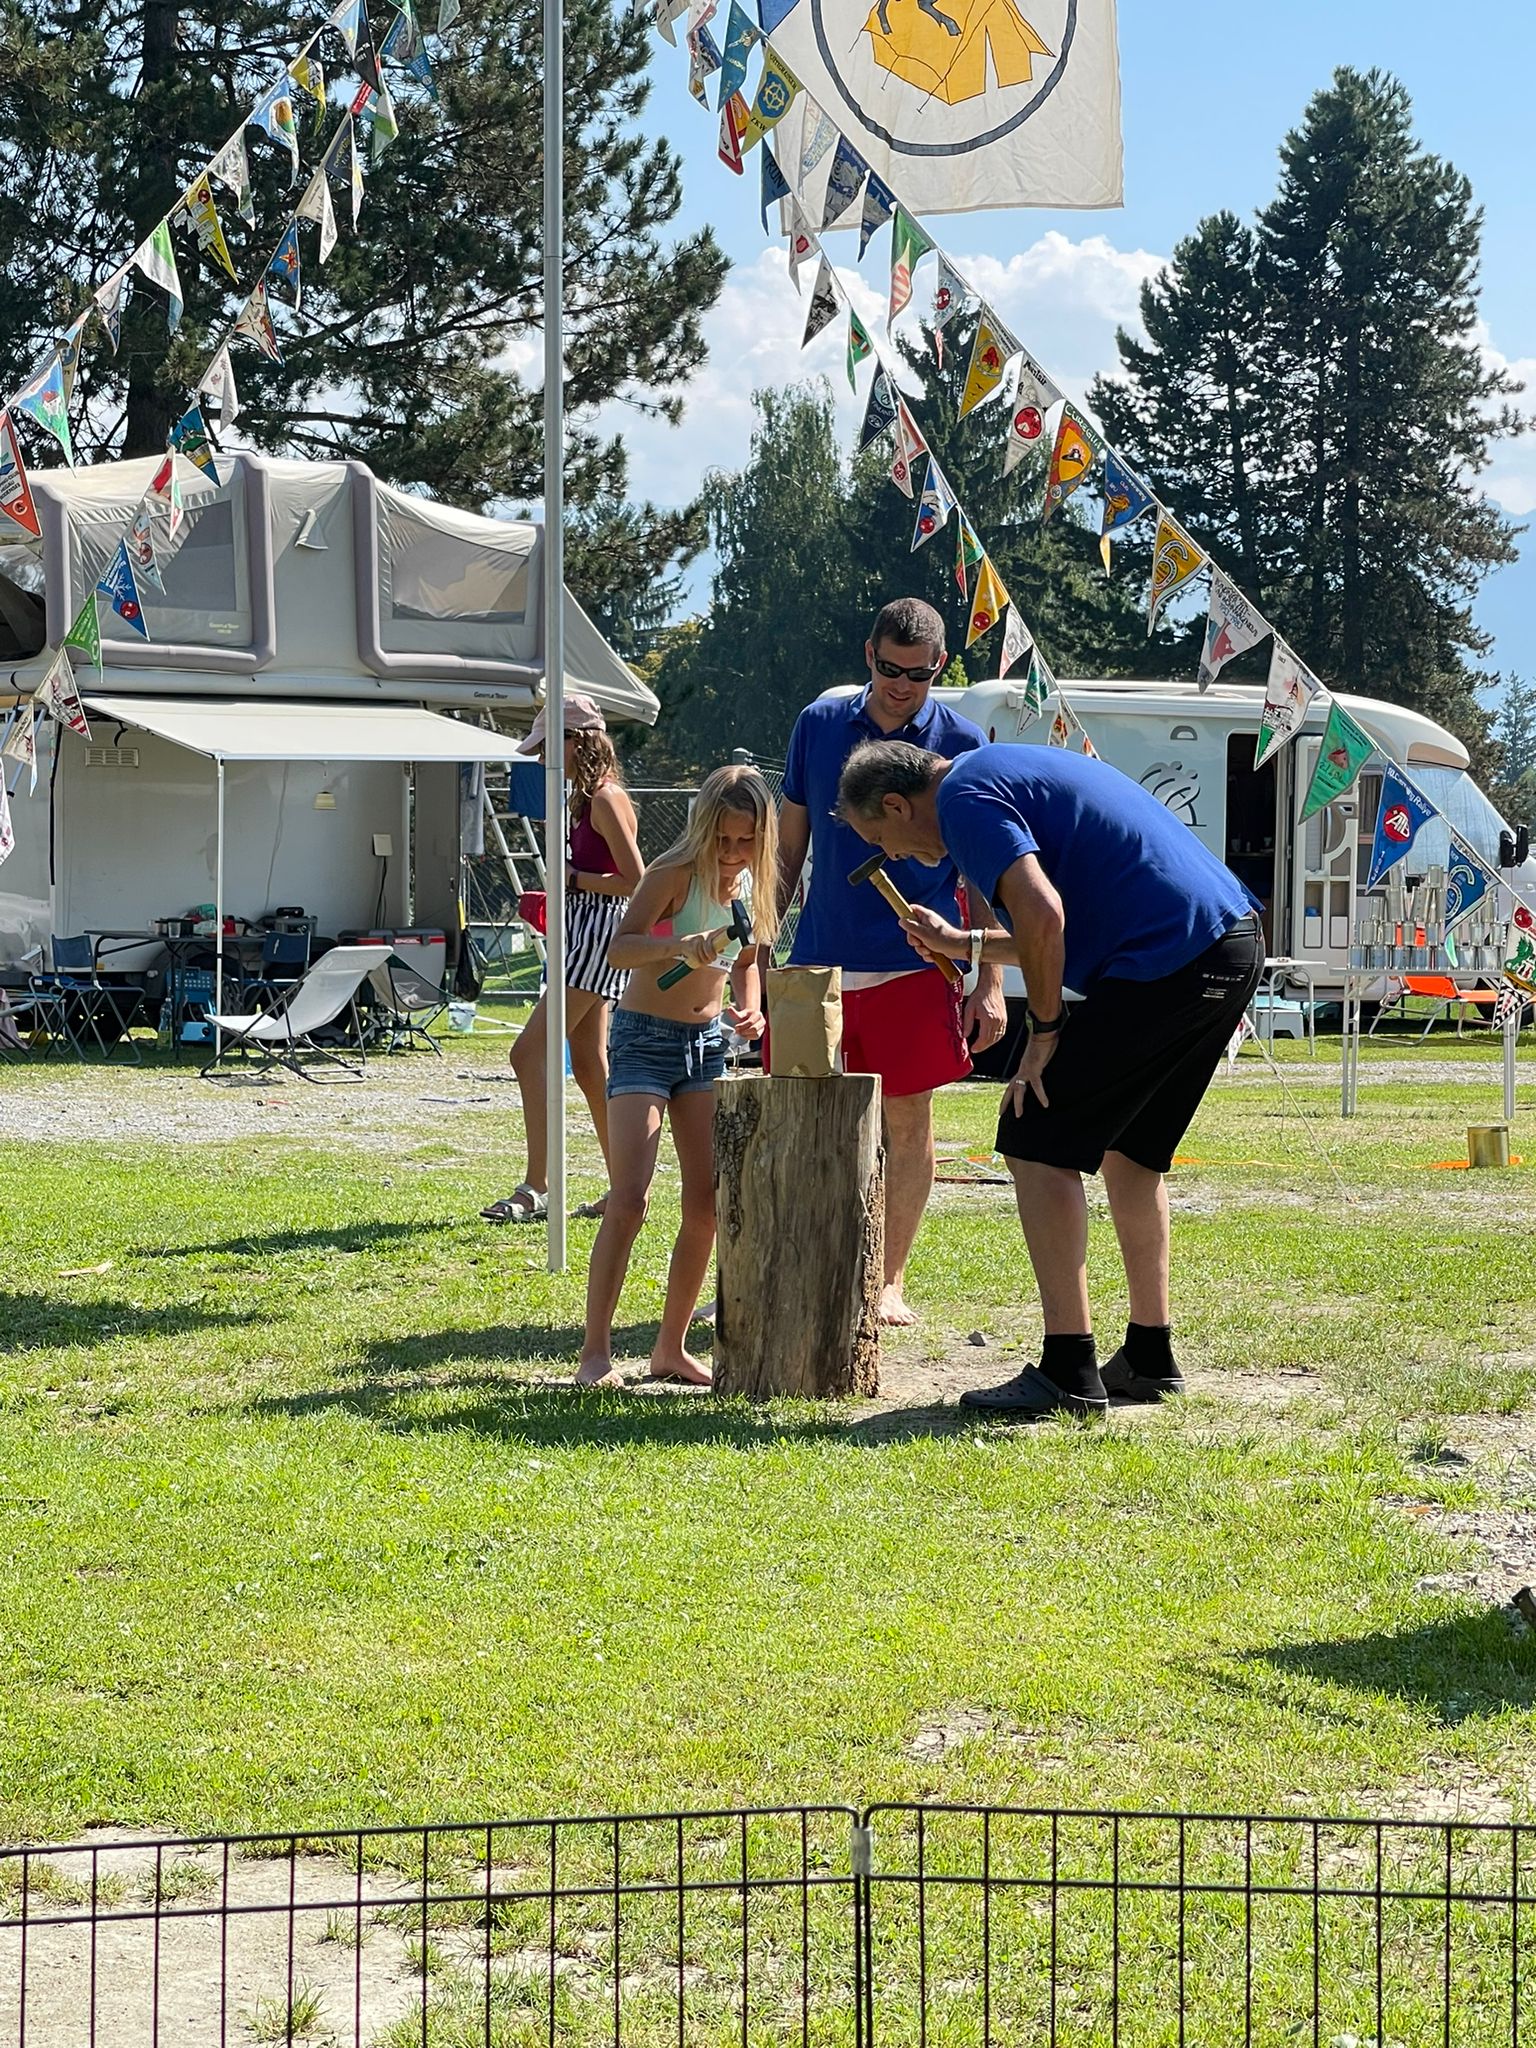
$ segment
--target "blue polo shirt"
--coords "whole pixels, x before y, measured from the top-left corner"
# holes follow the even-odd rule
[[[939,787],[936,809],[945,845],[962,870],[994,901],[1000,879],[1021,856],[1033,853],[1063,902],[1065,924],[1065,983],[1082,994],[1101,976],[1148,982],[1176,972],[1196,959],[1254,907],[1247,890],[1190,829],[1130,778],[1104,761],[1038,745],[986,745],[952,768]]]
[[[811,875],[791,954],[791,965],[839,966],[850,972],[889,973],[920,971],[922,966],[889,906],[869,883],[850,887],[848,877],[874,850],[834,814],[842,768],[855,747],[867,740],[900,739],[953,759],[985,746],[985,736],[975,724],[930,697],[920,711],[899,730],[886,734],[867,716],[868,688],[854,698],[821,698],[801,711],[790,738],[782,795],[808,810],[811,836]],[[950,922],[957,920],[957,869],[951,861],[933,869],[911,859],[886,863],[891,880],[910,903],[929,906]]]

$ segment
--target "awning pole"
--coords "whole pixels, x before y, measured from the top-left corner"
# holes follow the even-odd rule
[[[549,1272],[563,1272],[566,1264],[566,1135],[565,1114],[566,970],[565,915],[567,869],[564,756],[563,474],[564,432],[563,365],[563,0],[543,0],[544,318],[544,525],[543,592],[546,733],[545,772],[547,943],[546,949],[547,1258]]]
[[[216,822],[216,866],[215,889],[216,959],[214,1012],[216,1017],[223,1015],[225,783],[225,761],[220,755],[216,760],[217,809]],[[216,1023],[214,1046],[216,1058],[221,1050],[221,1031]],[[175,1021],[173,1008],[172,1027],[174,1032]]]

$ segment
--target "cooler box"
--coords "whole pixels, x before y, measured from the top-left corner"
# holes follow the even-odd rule
[[[440,986],[445,975],[447,962],[447,937],[444,930],[432,928],[411,928],[407,929],[378,929],[345,931],[338,934],[340,944],[386,944],[408,965],[434,986]]]

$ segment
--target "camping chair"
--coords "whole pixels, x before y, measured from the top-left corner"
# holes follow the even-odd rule
[[[88,1041],[93,1041],[105,1060],[111,1057],[113,1044],[125,1042],[136,1061],[141,1057],[125,1025],[124,1003],[137,1004],[137,993],[113,987],[99,977],[95,941],[88,935],[52,939],[53,972],[31,976],[34,1018],[48,1036],[49,1050],[65,1044],[83,1059]]]
[[[441,1048],[430,1034],[430,1027],[446,1012],[448,993],[393,952],[369,973],[369,982],[378,1002],[378,1015],[387,1051],[409,1049],[419,1041],[441,1058]]]
[[[1457,1036],[1461,1038],[1468,1008],[1475,1014],[1490,1017],[1498,996],[1498,990],[1490,988],[1462,989],[1448,976],[1409,974],[1402,978],[1400,985],[1380,1005],[1367,1035],[1374,1035],[1378,1023],[1390,1008],[1405,1007],[1409,996],[1424,999],[1441,1006],[1447,1017],[1453,1006],[1457,1008]],[[1427,1037],[1442,1013],[1441,1009],[1430,1009],[1420,1039]]]
[[[260,1072],[276,1064],[305,1079],[318,1080],[302,1061],[306,1054],[317,1064],[335,1066],[349,1079],[360,1079],[367,1066],[357,1002],[360,987],[388,956],[384,946],[345,946],[326,952],[269,1010],[237,1015],[210,1014],[210,1021],[223,1043],[201,1071],[204,1078],[212,1077],[226,1058],[236,1051],[261,1055]],[[319,1034],[331,1030],[346,1016],[357,1055],[354,1065],[332,1047],[319,1042]]]

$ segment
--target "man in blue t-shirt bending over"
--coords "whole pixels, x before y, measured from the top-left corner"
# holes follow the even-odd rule
[[[850,756],[839,782],[839,812],[861,839],[895,858],[954,863],[989,899],[1002,921],[981,940],[985,958],[1018,960],[1028,993],[1030,1035],[1020,1067],[1004,1093],[997,1143],[1013,1176],[1024,1235],[1041,1297],[1045,1335],[1040,1363],[999,1388],[967,1392],[964,1402],[1026,1420],[1060,1410],[1101,1415],[1111,1393],[1151,1401],[1184,1390],[1170,1342],[1168,1213],[1165,1174],[1258,982],[1265,956],[1261,929],[1246,890],[1193,834],[1142,788],[1105,762],[1039,746],[989,745],[952,761],[910,743],[865,743]],[[1082,1175],[1101,1171],[1130,1287],[1126,1342],[1099,1373],[1086,1284],[1087,1214]],[[915,906],[907,934],[920,951],[970,958],[976,937]]]

